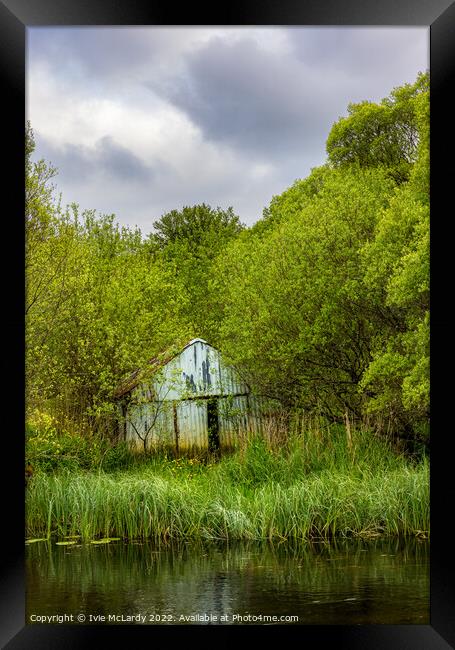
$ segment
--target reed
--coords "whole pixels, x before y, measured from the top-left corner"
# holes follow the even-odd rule
[[[163,540],[180,539],[296,539],[386,535],[427,535],[429,530],[429,463],[425,458],[416,464],[394,454],[382,443],[370,435],[355,434],[348,445],[341,431],[339,438],[332,435],[330,441],[311,443],[298,435],[291,437],[286,444],[274,449],[265,439],[252,440],[246,448],[217,462],[197,459],[152,457],[126,470],[111,472],[102,471],[37,473],[27,489],[27,534],[31,536],[56,535],[79,535],[86,541],[101,537],[115,537]]]

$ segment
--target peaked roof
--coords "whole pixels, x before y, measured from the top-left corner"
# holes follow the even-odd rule
[[[217,349],[202,338],[196,338],[191,340],[182,347],[174,345],[148,360],[144,368],[138,368],[120,382],[114,391],[113,396],[116,399],[120,398],[130,392],[144,380],[152,375],[163,367],[187,348],[195,343],[200,342],[214,349]]]

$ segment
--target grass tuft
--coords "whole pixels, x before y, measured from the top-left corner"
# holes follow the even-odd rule
[[[427,535],[429,530],[429,465],[426,458],[415,464],[393,453],[384,443],[365,433],[358,433],[348,449],[345,437],[333,436],[323,444],[318,440],[313,446],[305,437],[294,435],[286,444],[276,448],[259,439],[252,440],[247,447],[230,456],[223,457],[218,463],[186,458],[149,457],[125,470],[116,471],[37,473],[29,485],[27,493],[27,536],[34,537],[56,535],[60,537],[80,535],[83,541],[114,538],[168,540],[175,539],[274,540],[386,535]]]

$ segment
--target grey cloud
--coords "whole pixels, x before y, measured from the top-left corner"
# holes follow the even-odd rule
[[[52,68],[56,75],[69,76],[74,80],[81,81],[87,84],[92,79],[105,81],[112,77],[121,77],[134,70],[140,62],[152,62],[155,55],[160,51],[161,39],[157,33],[156,39],[150,30],[123,28],[96,28],[92,27],[54,28],[45,27],[31,29],[29,35],[29,51],[33,52],[34,61],[45,60]]]
[[[58,192],[62,192],[63,205],[75,201],[83,208],[94,209],[100,212],[116,214],[120,223],[139,226],[146,235],[150,231],[153,222],[171,210],[203,202],[226,209],[230,204],[245,223],[251,224],[261,217],[263,208],[269,203],[273,194],[279,193],[294,180],[297,175],[291,164],[281,168],[269,178],[251,179],[248,175],[248,159],[239,159],[238,168],[232,168],[215,179],[206,177],[203,165],[197,164],[198,157],[195,152],[194,164],[188,165],[183,176],[177,176],[172,169],[159,162],[153,166],[151,175],[142,182],[123,176],[122,165],[113,164],[114,170],[106,171],[103,160],[110,155],[116,144],[104,138],[92,148],[69,144],[57,148],[35,131],[38,155],[58,168],[59,173],[55,181]],[[300,175],[304,175],[305,170],[302,165]]]
[[[150,180],[153,175],[153,171],[147,166],[132,152],[116,143],[112,137],[105,136],[96,144],[97,155],[96,157],[104,168],[106,172],[114,177],[140,182]]]
[[[79,92],[89,90],[93,94],[121,89],[133,85],[145,74],[152,74],[156,78],[165,79],[170,66],[175,67],[177,61],[182,58],[185,49],[194,47],[192,42],[202,30],[183,26],[169,27],[147,26],[135,26],[101,27],[89,26],[87,27],[34,27],[27,32],[28,44],[27,48],[29,63],[44,61],[54,76],[64,83],[68,81],[72,87],[76,86]]]
[[[148,166],[131,151],[115,142],[112,137],[106,136],[97,141],[93,148],[77,144],[67,143],[57,148],[36,133],[36,137],[38,142],[40,155],[56,166],[62,177],[72,178],[78,184],[96,175],[109,178],[116,182],[136,183],[153,182],[156,170]],[[160,165],[156,165],[157,169],[160,169]]]
[[[151,81],[149,85],[155,92],[165,94],[168,100],[187,114],[193,122],[199,126],[208,139],[228,143],[237,148],[267,155],[294,154],[300,149],[310,147],[324,137],[329,111],[329,103],[323,105],[326,94],[323,85],[316,87],[314,78],[305,74],[302,66],[291,59],[283,59],[261,49],[254,40],[245,38],[234,43],[215,37],[205,46],[191,53],[186,60],[187,73],[174,78],[165,86]]]
[[[348,102],[366,99],[376,100],[388,95],[393,86],[414,81],[418,71],[426,68],[427,49],[423,31],[404,29],[329,29],[290,28],[287,32],[291,50],[280,57],[265,50],[254,40],[246,36],[234,42],[224,37],[215,37],[187,55],[185,72],[170,75],[166,83],[151,80],[148,85],[155,93],[163,95],[190,118],[202,131],[206,138],[264,160],[297,160],[310,151],[324,151],[326,139],[333,123],[346,113]]]
[[[29,53],[33,62],[44,61],[60,93],[65,93],[77,103],[81,97],[102,96],[153,118],[154,102],[159,96],[160,120],[166,113],[164,99],[186,114],[221,155],[227,151],[231,162],[217,174],[206,174],[201,151],[187,151],[191,138],[184,142],[186,166],[183,172],[174,147],[172,156],[178,172],[164,158],[157,160],[152,151],[149,159],[143,160],[132,150],[121,146],[109,133],[88,148],[74,140],[54,146],[39,136],[39,124],[33,124],[37,138],[37,154],[54,164],[60,171],[55,183],[66,201],[74,200],[83,206],[116,213],[122,223],[138,223],[147,233],[152,222],[167,210],[204,201],[214,205],[233,206],[244,222],[251,223],[258,219],[273,194],[280,193],[297,178],[305,177],[313,166],[321,164],[325,156],[325,142],[333,122],[346,113],[348,102],[369,99],[376,100],[387,95],[394,86],[413,81],[417,73],[427,66],[427,40],[422,29],[286,28],[288,49],[278,56],[250,36],[252,30],[246,28],[205,39],[192,30],[173,28],[91,28],[31,28]],[[273,172],[262,177],[249,173],[256,165],[269,164]],[[148,78],[149,94],[142,84]]]
[[[288,30],[288,37],[296,57],[304,64],[318,69],[328,83],[337,75],[341,75],[350,92],[363,93],[363,99],[378,98],[378,93],[388,94],[394,85],[413,81],[418,71],[425,71],[428,66],[428,44],[425,38],[425,28],[388,27],[302,28],[295,27]]]

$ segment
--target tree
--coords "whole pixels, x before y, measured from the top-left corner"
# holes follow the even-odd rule
[[[211,339],[219,324],[219,315],[210,299],[209,286],[213,272],[213,260],[221,254],[229,242],[239,236],[244,228],[231,206],[225,212],[219,208],[215,210],[205,204],[189,207],[185,207],[180,211],[175,210],[166,214],[158,221],[154,223],[155,232],[150,235],[146,244],[155,257],[163,260],[163,264],[173,273],[175,283],[181,293],[187,297],[187,301],[180,311],[182,318],[191,325],[192,336]]]
[[[81,428],[86,431],[101,430],[114,409],[112,394],[117,383],[123,375],[175,341],[188,338],[190,332],[183,315],[187,300],[163,259],[150,257],[144,245],[140,231],[117,226],[114,215],[97,215],[93,209],[80,212],[76,203],[62,210],[49,183],[57,171],[43,161],[33,164],[30,158],[34,148],[33,135],[29,126],[27,134],[26,188],[26,274],[27,290],[26,319],[26,378],[28,415],[35,409],[51,412],[57,417],[60,428]]]
[[[380,214],[374,237],[362,251],[366,272],[364,281],[384,306],[383,314],[388,314],[376,336],[372,348],[372,360],[361,381],[361,386],[369,395],[367,407],[370,412],[391,414],[407,431],[426,439],[429,416],[429,276],[430,254],[429,199],[429,107],[428,94],[421,93],[416,113],[419,121],[419,137],[418,157],[410,175],[409,182],[398,189],[388,208]]]
[[[255,235],[261,236],[279,223],[284,218],[289,219],[292,215],[296,215],[323,189],[325,178],[330,174],[330,169],[328,165],[324,165],[312,169],[310,174],[307,178],[296,180],[293,185],[280,194],[273,196],[269,206],[263,209],[263,217],[253,225],[250,231]]]
[[[203,203],[192,207],[184,206],[181,211],[175,210],[165,214],[158,220],[153,223],[154,231],[149,237],[150,242],[162,249],[177,242],[187,242],[194,248],[198,249],[209,241],[215,239],[221,242],[226,241],[240,232],[243,227],[237,215],[235,215],[232,206],[225,210],[218,208],[214,210],[209,206]]]
[[[261,238],[246,234],[230,245],[218,262],[216,290],[223,305],[223,315],[218,344],[229,359],[260,393],[280,401],[287,408],[300,406],[336,417],[343,417],[346,407],[360,415],[362,405],[357,390],[358,383],[370,359],[370,343],[377,321],[363,283],[363,270],[359,263],[359,251],[373,235],[379,212],[386,206],[393,191],[393,182],[380,170],[349,169],[325,172],[323,185],[312,198],[305,197],[304,206],[298,211],[283,212],[280,221]]]
[[[30,123],[27,123],[25,142],[26,146],[25,175],[25,216],[26,250],[25,266],[26,276],[26,301],[25,305],[26,327],[26,404],[29,409],[52,394],[59,379],[58,361],[51,352],[56,331],[64,327],[66,306],[71,297],[71,292],[68,280],[74,270],[74,258],[77,227],[71,220],[68,209],[64,214],[54,195],[55,187],[49,182],[57,175],[57,170],[43,160],[34,163],[31,158],[35,148],[34,135]]]
[[[416,83],[395,89],[380,105],[365,103],[351,107],[351,115],[334,126],[328,141],[329,163],[274,197],[261,222],[229,244],[216,264],[210,300],[216,301],[221,323],[214,341],[257,391],[282,402],[287,410],[299,406],[341,420],[346,409],[360,416],[372,412],[380,422],[386,418],[396,433],[424,438],[429,416],[429,112],[428,75],[419,75]]]
[[[396,89],[379,104],[364,102],[349,106],[349,115],[334,125],[327,141],[328,162],[275,197],[256,226],[245,229],[231,207],[225,211],[202,204],[169,212],[154,223],[155,231],[144,241],[139,230],[118,227],[114,215],[97,215],[94,210],[80,213],[77,204],[63,210],[50,183],[57,171],[45,162],[32,163],[33,133],[28,129],[26,170],[27,286],[27,400],[32,405],[58,410],[64,421],[82,421],[88,430],[98,427],[113,410],[113,391],[119,379],[164,349],[199,335],[212,341],[255,391],[280,402],[288,412],[300,407],[341,420],[348,411],[360,416],[368,412],[390,421],[396,430],[420,436],[429,419],[429,110],[428,75],[419,75],[416,82]],[[145,446],[158,420],[151,418],[142,437]]]
[[[356,104],[352,103],[348,105],[348,115],[334,124],[328,137],[326,147],[330,163],[335,166],[343,166],[355,163],[365,167],[383,166],[398,184],[408,181],[412,167],[416,160],[420,134],[418,110],[420,95],[429,93],[429,75],[420,73],[414,84],[407,84],[395,89],[379,103],[364,101]]]

